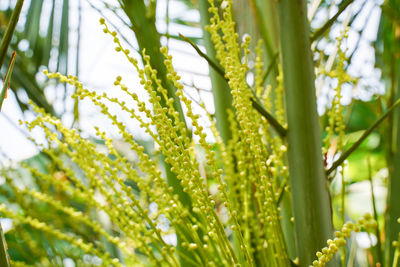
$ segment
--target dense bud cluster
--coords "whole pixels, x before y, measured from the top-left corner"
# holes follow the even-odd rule
[[[344,108],[341,102],[343,91],[342,93],[342,88],[345,83],[355,83],[358,81],[349,75],[346,70],[346,62],[348,62],[346,55],[347,50],[342,48],[343,43],[348,37],[349,28],[346,28],[339,37],[336,38],[336,42],[337,57],[335,69],[332,69],[333,63],[328,62],[325,66],[323,64],[319,71],[319,75],[328,77],[337,81],[336,87],[334,88],[335,94],[332,100],[330,109],[327,110],[328,126],[326,127],[327,135],[324,140],[325,145],[324,149],[325,154],[333,144],[335,151],[341,151],[344,147],[344,133],[345,128],[344,119]],[[335,144],[332,143],[335,137],[337,139]],[[336,54],[333,53],[334,57]]]
[[[87,89],[75,76],[43,71],[51,79],[57,79],[76,88],[73,98],[90,100],[118,131],[120,137],[137,157],[137,162],[132,163],[117,150],[112,139],[99,127],[95,127],[96,136],[104,143],[105,151],[100,151],[93,142],[82,137],[77,130],[65,127],[59,120],[33,105],[37,117],[31,121],[22,122],[30,130],[41,128],[49,144],[35,144],[55,163],[57,171],[46,173],[28,165],[23,166],[35,178],[72,198],[83,201],[89,210],[78,210],[37,189],[20,189],[16,186],[11,186],[17,194],[26,195],[56,211],[64,214],[120,249],[125,262],[141,263],[138,252],[146,257],[146,261],[156,266],[177,266],[183,248],[194,256],[189,261],[197,264],[207,259],[209,265],[238,266],[244,261],[249,266],[254,266],[256,260],[275,265],[289,264],[283,233],[280,224],[281,217],[277,202],[281,184],[287,177],[287,168],[281,159],[286,151],[286,147],[279,138],[271,135],[268,123],[252,107],[248,100],[252,93],[245,77],[250,68],[248,62],[250,36],[244,35],[242,45],[238,44],[231,12],[231,1],[224,1],[221,5],[223,16],[219,17],[218,8],[212,5],[210,11],[213,15],[210,26],[212,37],[217,47],[217,56],[225,69],[234,100],[235,113],[229,113],[233,136],[227,145],[223,143],[211,115],[207,113],[216,142],[217,149],[207,141],[204,127],[200,122],[200,116],[194,113],[192,101],[188,98],[166,47],[161,48],[168,79],[176,91],[176,100],[171,97],[159,77],[156,69],[152,67],[149,56],[143,51],[143,68],[139,63],[121,43],[116,32],[109,29],[104,19],[99,20],[104,32],[112,38],[116,51],[121,53],[131,63],[139,78],[142,86],[149,98],[148,102],[141,100],[136,91],[128,87],[121,76],[117,76],[114,83],[134,104],[112,97],[107,92],[99,93]],[[91,255],[97,255],[105,265],[121,266],[121,262],[102,252],[104,248],[61,232],[50,222],[21,217],[2,207],[1,212],[22,224],[28,224],[36,229],[68,242]],[[144,147],[138,144],[120,117],[122,113],[139,122],[141,127],[151,136],[168,169],[176,178],[178,184],[172,185],[168,184],[158,158],[147,154]],[[262,72],[262,51],[260,42],[257,49],[256,84],[259,97],[264,99],[270,90],[263,89]],[[103,224],[92,219],[90,208],[105,213],[119,235],[114,235],[105,229]],[[166,243],[165,237],[172,234],[177,236],[182,248]],[[284,118],[282,96],[274,104],[282,122]],[[185,108],[184,118],[177,110],[177,99]],[[118,107],[118,116],[108,108],[110,104]],[[63,161],[65,157],[69,159],[75,168]],[[224,33],[222,39],[216,32],[220,30]],[[282,95],[283,87],[281,82],[278,91]],[[200,152],[204,156],[204,160],[195,155]],[[235,249],[231,241],[232,237],[237,243]],[[269,145],[275,155],[266,150]],[[177,185],[182,188],[183,194],[176,189]],[[199,104],[205,109],[204,103]]]
[[[335,231],[335,237],[332,241],[330,238],[327,242],[328,246],[323,248],[322,250],[317,252],[316,255],[318,259],[313,262],[312,266],[317,267],[324,267],[328,262],[332,260],[333,256],[338,252],[339,248],[346,245],[346,238],[350,238],[352,232],[360,232],[362,229],[369,230],[375,229],[377,227],[377,223],[370,214],[366,214],[363,218],[358,219],[356,223],[348,222],[344,224],[340,231]]]

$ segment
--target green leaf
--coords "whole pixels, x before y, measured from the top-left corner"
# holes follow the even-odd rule
[[[354,103],[351,109],[351,114],[346,128],[346,132],[354,132],[366,129],[375,122],[378,118],[378,114],[379,114],[378,110],[379,104],[378,100],[375,99],[368,102],[357,100]]]

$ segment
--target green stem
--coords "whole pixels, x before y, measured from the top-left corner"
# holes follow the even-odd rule
[[[256,96],[254,94],[254,97],[250,99],[252,103],[252,105],[263,117],[267,119],[267,120],[276,131],[282,138],[286,136],[287,132],[287,130],[264,108]]]
[[[263,106],[260,101],[257,97],[253,91],[253,98],[249,99],[252,103],[252,106],[266,119],[282,138],[285,136],[287,131],[273,116],[273,115],[266,110]],[[179,35],[182,39],[190,44],[198,53],[202,57],[203,57],[217,74],[226,81],[225,76],[225,72],[223,68],[212,59],[201,51],[199,47],[186,37],[180,34]],[[216,115],[218,116],[218,109],[217,111],[218,103],[221,102],[225,103],[230,99],[226,97],[219,97],[219,100],[216,104]],[[223,94],[222,89],[217,87],[218,94]],[[229,97],[231,98],[230,92]],[[225,111],[226,113],[226,108]]]
[[[218,73],[221,77],[225,77],[225,72],[219,64],[214,61],[215,56],[215,50],[214,53],[214,57],[212,58],[211,58],[206,54],[210,54],[211,53],[204,54],[200,49],[193,41],[181,34],[178,35],[182,38],[182,39],[193,47],[199,55],[200,56],[206,60],[212,69],[214,71]],[[205,0],[201,0],[203,1]]]
[[[330,199],[327,183],[324,172],[322,159],[321,140],[316,103],[314,69],[312,60],[311,47],[307,17],[307,0],[280,0],[278,4],[280,27],[281,52],[283,65],[284,82],[288,123],[288,153],[293,212],[295,220],[296,247],[301,266],[309,266],[315,257],[315,252],[325,245],[327,239],[332,238],[332,221]]]
[[[18,0],[18,1],[15,6],[5,33],[2,39],[0,46],[0,66],[4,65],[3,64],[4,59],[11,41],[16,26],[21,12],[24,1],[25,0]]]
[[[333,24],[342,13],[354,0],[345,0],[339,5],[339,9],[337,13],[323,25],[320,29],[316,30],[314,34],[311,37],[311,41],[314,41],[321,37],[326,31],[330,29]]]
[[[392,244],[393,241],[398,240],[398,236],[400,231],[400,225],[397,221],[400,216],[400,174],[400,114],[397,112],[393,114],[393,120],[391,121],[392,131],[392,146],[390,150],[392,157],[391,161],[392,165],[390,169],[388,186],[387,207],[385,221],[385,230],[386,236],[385,243],[385,263],[389,266],[395,256],[395,249]],[[396,101],[394,105],[400,105],[400,60],[395,60],[393,67],[392,80],[393,96]],[[399,45],[397,41],[395,45]]]
[[[272,60],[268,66],[266,70],[263,74],[262,84],[264,84],[264,83],[268,77],[269,75],[277,64],[277,60],[279,57],[279,52],[278,52],[273,56]]]
[[[375,196],[372,176],[371,163],[369,154],[368,153],[367,159],[368,173],[368,177],[370,184],[371,194],[371,198],[373,210],[373,215],[374,219],[378,224],[375,233],[377,237],[377,244],[376,249],[378,258],[375,265],[377,265],[377,263],[383,264],[382,246],[380,233],[379,226],[378,216],[377,212]]]
[[[392,267],[398,267],[398,261],[400,257],[400,249],[398,248],[397,247],[394,254],[393,263]]]
[[[198,54],[206,60],[214,72],[218,73],[218,74],[226,80],[225,77],[225,72],[222,67],[206,54],[201,51],[201,50],[193,41],[181,34],[178,35],[184,40],[184,41],[188,43],[195,49]],[[201,0],[203,1],[205,0]]]
[[[77,38],[76,45],[77,43],[76,52],[76,64],[75,73],[76,77],[79,77],[80,57],[80,53],[81,35],[82,15],[82,11],[81,0],[78,0],[78,6],[77,10],[78,14],[78,21],[77,34]],[[79,123],[79,101],[77,97],[74,101],[73,114],[73,121],[72,126],[76,124],[74,123]]]
[[[345,201],[346,191],[344,175],[344,168],[342,168],[341,175],[341,207],[342,225],[346,224],[345,223]],[[340,258],[341,256],[341,262],[342,266],[346,266],[346,246],[342,246],[344,247],[341,247],[341,253]]]
[[[374,123],[369,129],[365,131],[361,137],[346,151],[338,158],[326,172],[326,175],[328,175],[344,162],[361,144],[385,119],[393,112],[396,107],[400,105],[400,100],[398,100],[387,110],[385,114]]]

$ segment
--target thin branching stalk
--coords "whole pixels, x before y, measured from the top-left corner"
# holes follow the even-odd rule
[[[281,137],[285,137],[287,131],[272,114],[265,109],[261,102],[253,91],[253,95],[250,99],[254,108],[266,119]],[[225,72],[223,68],[206,54],[201,51],[199,47],[188,38],[179,33],[180,37],[194,48],[198,54],[206,60],[211,68],[222,78],[226,81],[225,76]],[[226,103],[226,98],[221,98],[221,102],[224,99]],[[277,54],[276,57],[277,58],[279,54]],[[220,88],[217,89],[220,90]],[[264,83],[264,78],[263,81]],[[228,100],[229,102],[229,97]]]
[[[353,3],[354,0],[345,0],[339,5],[339,9],[336,14],[325,23],[320,29],[316,30],[314,34],[311,37],[311,41],[315,41],[316,40],[325,34],[337,20],[340,15],[344,12],[349,5]]]
[[[212,87],[212,91],[214,99],[215,112],[216,116],[216,125],[219,132],[226,145],[231,138],[232,134],[230,130],[229,124],[228,115],[229,110],[232,110],[232,97],[229,86],[222,73],[216,73],[218,72],[216,68],[210,66],[209,71]],[[200,21],[203,33],[203,39],[207,54],[210,58],[209,64],[217,59],[215,57],[216,53],[209,32],[205,30],[205,27],[210,24],[210,13],[207,11],[210,6],[207,0],[198,0],[200,15]],[[195,50],[199,53],[202,51]],[[196,45],[192,47],[196,49]]]
[[[381,123],[400,105],[400,100],[398,100],[387,110],[385,114],[380,117],[370,128],[366,130],[360,138],[347,150],[338,158],[326,172],[327,175],[331,174],[331,173],[347,159],[361,144]]]
[[[252,105],[263,117],[267,119],[267,120],[276,131],[282,138],[286,136],[287,134],[287,129],[284,128],[262,105],[257,97],[254,94],[253,98],[250,99],[252,103]]]

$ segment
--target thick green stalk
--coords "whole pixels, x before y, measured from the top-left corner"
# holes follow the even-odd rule
[[[277,53],[279,45],[279,37],[277,21],[276,6],[276,1],[251,0],[250,2],[254,5],[254,10],[255,18],[257,22],[260,34],[264,42],[266,52],[268,61],[272,61]],[[274,71],[277,71],[277,64],[273,64]]]
[[[255,15],[260,34],[264,42],[265,48],[265,64],[266,70],[263,76],[263,85],[265,81],[273,87],[277,87],[277,82],[276,78],[278,75],[279,51],[279,36],[277,6],[277,1],[252,0],[254,7]],[[290,258],[293,259],[296,257],[294,230],[294,226],[291,220],[292,217],[291,194],[287,193],[282,196],[279,206],[281,211],[282,218],[281,222],[286,244]],[[285,137],[288,131],[284,128],[282,129],[285,131],[279,130],[279,122],[277,125],[272,119],[268,119],[269,122],[277,131],[281,137]],[[270,97],[275,99],[271,101],[275,103],[276,96],[274,91],[272,91]],[[253,101],[253,106],[258,110],[255,106]],[[269,111],[273,112],[273,109]]]
[[[392,242],[397,239],[400,227],[396,220],[400,215],[400,196],[398,193],[400,189],[400,117],[399,112],[393,112],[389,117],[388,122],[382,134],[385,137],[386,157],[389,173],[388,183],[387,206],[385,214],[385,233],[384,256],[384,266],[392,266],[395,248],[392,246]],[[400,39],[397,34],[398,28],[398,16],[394,15],[398,9],[400,2],[399,0],[387,0],[382,6],[382,11],[376,43],[376,53],[377,63],[384,73],[383,77],[388,86],[388,97],[387,106],[392,106],[396,101],[400,101],[400,61],[398,56],[400,44]]]
[[[78,22],[77,33],[77,37],[76,46],[77,44],[76,51],[76,62],[75,73],[76,77],[79,77],[80,57],[81,32],[82,18],[82,5],[81,0],[78,0],[78,6],[77,10],[78,14]],[[74,102],[73,113],[73,126],[75,123],[79,123],[79,100],[75,98]]]
[[[400,232],[400,225],[397,221],[400,216],[400,175],[400,115],[398,111],[393,114],[392,135],[392,139],[391,158],[390,162],[392,166],[389,166],[389,178],[387,202],[387,208],[385,224],[386,228],[385,231],[386,235],[385,244],[385,263],[389,267],[393,260],[395,249],[392,245],[393,241],[397,240]],[[394,98],[396,102],[400,100],[400,61],[395,64],[395,68],[392,84],[394,91]]]
[[[230,93],[230,89],[225,79],[221,75],[216,72],[214,68],[209,67],[209,74],[211,79],[215,110],[217,128],[223,140],[226,144],[231,137],[231,133],[229,125],[228,114],[227,110],[232,110],[232,96]],[[216,53],[209,33],[205,29],[206,26],[210,24],[210,13],[208,12],[209,4],[207,0],[198,0],[199,7],[201,27],[203,31],[203,39],[206,50],[208,56],[212,61],[217,62],[215,57]]]
[[[282,200],[281,198],[280,204],[278,204],[281,210],[280,214],[281,214],[282,218],[281,222],[286,244],[288,254],[291,260],[296,258],[296,248],[295,235],[295,231],[293,223],[291,219],[293,215],[291,207],[291,194],[286,193],[285,195],[282,195]]]
[[[329,191],[323,167],[321,147],[321,135],[319,127],[316,103],[315,81],[309,35],[309,26],[307,20],[307,1],[301,0],[281,0],[278,5],[280,28],[281,54],[282,56],[287,116],[288,121],[289,165],[293,212],[295,221],[296,247],[301,266],[309,266],[315,258],[315,253],[325,245],[327,239],[332,238],[333,227],[332,222]]]

